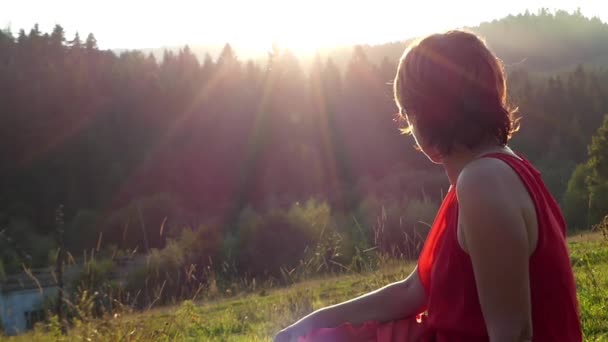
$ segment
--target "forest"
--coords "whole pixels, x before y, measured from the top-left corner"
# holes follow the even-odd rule
[[[157,258],[156,272],[144,268],[140,283],[133,279],[133,287],[171,279],[175,292],[197,290],[179,277],[186,265],[198,265],[198,279],[206,279],[209,269],[221,270],[227,278],[248,276],[277,280],[304,263],[315,272],[360,268],[369,249],[414,260],[448,184],[442,169],[413,148],[414,140],[399,133],[391,83],[407,41],[324,52],[306,64],[288,50],[276,46],[263,61],[245,60],[227,43],[219,55],[196,56],[190,47],[164,51],[162,58],[135,50],[118,53],[99,49],[94,35],[67,37],[59,24],[50,32],[41,32],[36,24],[29,32],[0,30],[0,277],[20,271],[24,267],[44,267],[54,264],[60,236],[73,259],[78,260],[92,250],[111,256],[134,253]],[[608,24],[576,13],[542,11],[532,14],[528,12],[472,27],[505,62],[511,103],[519,107],[521,127],[510,145],[537,166],[564,211],[571,231],[587,229],[600,221],[608,210]]]

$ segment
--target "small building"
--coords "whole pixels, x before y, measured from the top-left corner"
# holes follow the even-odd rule
[[[33,269],[17,274],[7,276],[5,280],[0,282],[0,335],[14,335],[22,333],[33,328],[36,323],[45,319],[47,314],[46,310],[50,309],[48,305],[51,301],[55,303],[58,295],[57,279],[54,268]],[[116,266],[109,279],[124,281],[128,273],[145,262],[145,257],[117,257],[112,260]],[[65,267],[64,272],[65,295],[69,296],[70,286],[83,270],[82,265],[75,263]]]
[[[21,333],[32,328],[36,322],[43,320],[45,318],[44,305],[46,301],[56,298],[58,291],[56,277],[51,269],[32,269],[29,273],[24,272],[17,274],[8,276],[5,281],[0,283],[0,314],[2,330],[5,335],[13,335]]]

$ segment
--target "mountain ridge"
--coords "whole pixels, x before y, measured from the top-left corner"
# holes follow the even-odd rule
[[[597,67],[608,67],[608,25],[596,17],[590,18],[577,11],[571,13],[561,10],[553,12],[543,9],[533,14],[526,12],[462,28],[479,34],[505,63],[507,67],[523,67],[532,71],[553,72],[569,69],[578,65]],[[372,62],[379,66],[385,57],[392,61],[398,60],[406,47],[414,38],[408,38],[401,41],[388,42],[381,44],[359,44]],[[341,69],[346,66],[356,45],[345,45],[340,47],[319,49],[317,52],[298,56],[303,68],[310,66],[317,55],[324,59],[331,58]],[[188,47],[202,64],[207,55],[216,60],[224,46],[216,45],[193,45]],[[258,64],[264,64],[270,51],[257,53],[250,49],[244,49],[237,46],[232,46],[242,61],[251,60]],[[154,55],[157,60],[161,62],[165,50],[177,52],[184,46],[136,49],[144,53]],[[113,49],[118,54],[128,49]]]

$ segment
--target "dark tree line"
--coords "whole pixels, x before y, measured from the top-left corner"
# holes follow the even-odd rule
[[[217,58],[208,55],[200,61],[187,46],[176,52],[166,51],[161,61],[135,50],[117,54],[99,49],[92,33],[84,41],[77,35],[69,41],[59,25],[50,33],[41,33],[36,25],[29,33],[0,31],[0,222],[3,265],[11,270],[21,263],[43,264],[53,247],[54,211],[62,203],[66,217],[66,244],[75,253],[101,242],[141,250],[162,247],[173,228],[211,222],[221,235],[238,235],[237,228],[244,209],[261,212],[290,208],[295,202],[315,198],[326,201],[333,212],[347,216],[358,209],[370,196],[394,203],[406,198],[439,201],[447,183],[440,170],[412,148],[413,140],[400,135],[393,117],[395,112],[390,85],[396,69],[395,44],[373,47],[354,47],[346,63],[318,56],[307,69],[290,51],[275,48],[263,63],[244,60],[227,44]],[[550,74],[539,73],[534,64],[508,68],[512,101],[520,107],[523,127],[512,144],[540,168],[553,193],[561,200],[575,165],[587,161],[587,147],[608,109],[608,73],[604,69],[581,66]],[[557,13],[511,17],[479,27],[495,43],[492,32],[519,32],[532,24],[550,31],[543,33],[558,39],[564,20],[584,29],[591,25],[590,39],[608,40],[607,25],[572,14]],[[536,55],[534,63],[569,66],[580,58],[604,54],[594,45],[572,45],[578,52],[557,63],[550,48],[545,55]],[[516,53],[503,46],[496,51],[505,56]],[[536,50],[542,51],[543,39],[534,42]],[[166,233],[158,234],[162,225]]]
[[[317,60],[309,74],[302,70],[296,57],[288,51],[274,49],[264,66],[241,60],[228,44],[214,61],[209,55],[201,64],[187,46],[177,53],[167,52],[160,62],[135,50],[118,55],[98,49],[92,34],[83,43],[78,36],[67,42],[61,27],[57,25],[51,34],[41,33],[35,26],[28,35],[22,31],[14,38],[9,31],[0,34],[1,140],[2,221],[17,241],[43,240],[36,246],[18,246],[14,248],[48,252],[51,242],[44,238],[54,230],[53,213],[58,204],[64,204],[66,219],[75,221],[72,234],[68,234],[73,249],[96,242],[100,231],[105,233],[104,242],[113,242],[125,247],[158,247],[164,243],[158,235],[149,233],[148,241],[143,241],[140,226],[156,232],[165,215],[176,221],[170,223],[194,225],[212,218],[228,229],[243,207],[288,207],[293,201],[316,197],[328,198],[334,208],[352,209],[360,196],[357,183],[363,178],[380,179],[394,172],[399,164],[408,169],[421,169],[423,159],[410,148],[411,142],[400,136],[393,122],[394,107],[392,103],[389,84],[395,65],[386,68],[386,75],[369,61],[361,49],[356,49],[344,76],[331,60]],[[424,183],[404,185],[414,194]],[[435,178],[427,186],[437,188]]]

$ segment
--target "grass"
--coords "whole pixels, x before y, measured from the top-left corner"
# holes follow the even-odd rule
[[[354,274],[314,279],[295,284],[287,288],[259,290],[255,292],[202,303],[184,302],[179,306],[155,309],[140,313],[131,313],[127,311],[100,319],[78,321],[67,336],[61,336],[58,322],[52,319],[48,324],[38,325],[34,331],[18,336],[4,339],[11,341],[235,341],[269,341],[274,332],[315,309],[351,298],[407,276],[414,264],[388,262],[377,271],[363,274]],[[586,341],[608,341],[608,239],[596,233],[572,237],[568,240],[577,283],[582,323]]]
[[[575,278],[577,283],[579,304],[581,313],[582,325],[586,341],[608,341],[608,242],[606,238],[601,238],[599,234],[570,239],[570,244],[571,258],[575,272]]]

